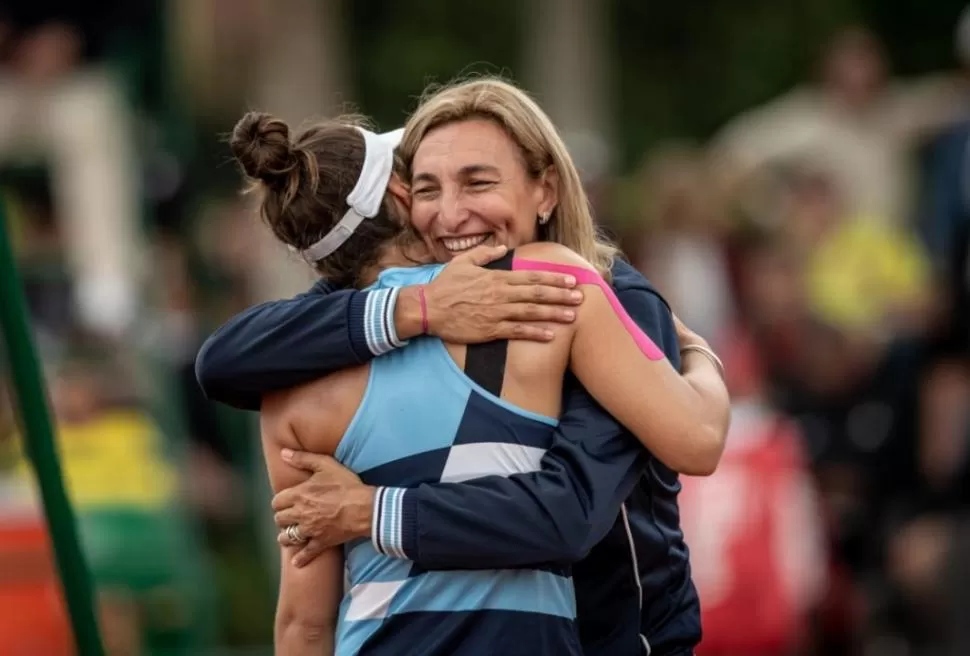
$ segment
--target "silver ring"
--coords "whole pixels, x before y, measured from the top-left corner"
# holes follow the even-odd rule
[[[284,531],[290,541],[295,544],[305,544],[310,540],[302,535],[297,524],[293,524],[286,527]]]

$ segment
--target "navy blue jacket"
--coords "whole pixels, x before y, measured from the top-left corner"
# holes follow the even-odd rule
[[[952,313],[945,346],[959,353],[970,353],[970,122],[965,122],[940,135],[930,153],[928,177],[923,208],[920,214],[920,226],[929,251],[942,275]]]
[[[542,461],[542,471],[508,477],[489,477],[466,482],[423,485],[394,496],[393,508],[381,507],[381,515],[391,514],[397,530],[391,543],[378,526],[373,541],[384,553],[408,558],[428,569],[513,567],[549,562],[573,562],[582,647],[587,655],[688,654],[701,636],[699,602],[690,575],[687,548],[683,540],[676,497],[681,487],[677,475],[654,458],[571,377],[565,383],[563,412],[554,442]],[[345,367],[357,365],[401,343],[387,330],[395,296],[374,297],[374,292],[335,290],[321,281],[307,294],[254,307],[233,318],[209,338],[198,355],[195,371],[208,398],[247,409],[258,409],[262,394],[304,383]],[[677,367],[680,352],[669,308],[649,282],[626,262],[616,261],[613,285],[624,308]]]

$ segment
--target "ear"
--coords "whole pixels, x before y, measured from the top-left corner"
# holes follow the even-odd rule
[[[560,178],[557,169],[553,166],[549,166],[540,174],[538,182],[538,192],[539,196],[537,206],[539,215],[553,212],[559,203]]]
[[[395,173],[390,178],[387,189],[390,194],[407,209],[410,210],[411,204],[411,200],[410,187]]]

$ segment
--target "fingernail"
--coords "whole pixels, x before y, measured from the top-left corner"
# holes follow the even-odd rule
[[[547,329],[543,332],[545,339],[550,340],[554,338],[554,334],[552,330]]]
[[[281,449],[281,457],[285,460],[291,460],[294,454],[293,450],[287,448]]]
[[[295,567],[299,568],[301,566],[298,558],[294,557],[291,561],[291,564]]]
[[[564,279],[565,284],[570,287],[574,286],[576,284],[576,280],[575,277],[571,276],[566,276]]]
[[[575,291],[571,292],[571,299],[577,301],[581,301],[583,298],[582,292],[578,291]]]
[[[564,310],[564,315],[567,320],[571,321],[576,318],[575,317],[575,312],[571,310],[566,310],[565,312]]]

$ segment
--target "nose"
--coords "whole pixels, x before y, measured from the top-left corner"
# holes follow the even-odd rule
[[[438,214],[438,222],[440,227],[447,233],[457,233],[460,226],[469,218],[470,214],[469,210],[463,199],[462,194],[451,191],[446,191],[440,195]]]

